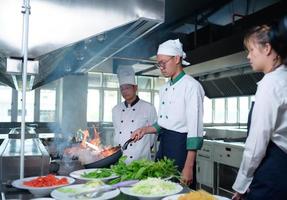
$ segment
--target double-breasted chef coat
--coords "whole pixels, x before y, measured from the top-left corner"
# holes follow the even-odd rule
[[[160,90],[160,104],[157,123],[153,124],[154,128],[156,128],[159,134],[160,142],[159,149],[155,158],[159,160],[165,157],[174,160],[179,171],[182,171],[184,167],[188,151],[191,150],[195,151],[201,148],[203,141],[203,105],[204,91],[199,82],[190,76],[186,75],[183,70],[179,75],[165,84]],[[196,180],[195,165],[194,166],[193,180]],[[195,189],[196,185],[196,181],[193,181],[191,188]]]
[[[251,124],[248,138],[245,144],[245,149],[239,171],[235,182],[233,186],[234,190],[240,193],[245,193],[250,187],[250,191],[247,195],[246,199],[254,200],[261,199],[259,200],[271,199],[282,200],[287,198],[287,113],[287,67],[281,64],[278,68],[271,72],[266,74],[259,83],[255,97],[255,102],[251,119]]]
[[[173,80],[168,81],[160,90],[159,97],[160,95],[160,103],[157,123],[153,124],[153,125],[158,131],[162,128],[180,133],[184,133],[187,134],[187,149],[191,150],[195,150],[200,149],[203,141],[203,107],[204,91],[200,83],[190,76],[183,71]]]
[[[136,129],[152,125],[157,120],[157,116],[155,108],[152,104],[140,99],[138,97],[133,103],[129,105],[126,101],[119,104],[114,107],[112,111],[113,117],[113,123],[115,131],[114,143],[121,146],[128,140],[129,140],[131,135]],[[147,159],[151,159],[151,148],[155,141],[155,134],[149,134],[144,137],[139,141],[135,143],[130,143],[127,148],[123,153],[127,158],[126,162],[128,163],[134,160],[143,159],[143,158]]]

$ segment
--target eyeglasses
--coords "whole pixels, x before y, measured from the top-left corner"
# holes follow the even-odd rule
[[[165,61],[161,61],[155,64],[154,66],[158,68],[162,68],[165,69],[166,68],[166,64],[173,58],[175,57],[173,56],[171,57],[167,60]]]

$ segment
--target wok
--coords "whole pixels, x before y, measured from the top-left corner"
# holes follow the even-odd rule
[[[126,141],[122,147],[120,145],[116,147],[112,147],[116,149],[116,151],[114,153],[109,156],[105,157],[104,158],[94,162],[87,164],[86,164],[83,166],[87,169],[92,168],[104,168],[109,167],[117,162],[122,155],[123,155],[123,151],[127,149],[128,144],[134,140],[132,139],[130,139]]]

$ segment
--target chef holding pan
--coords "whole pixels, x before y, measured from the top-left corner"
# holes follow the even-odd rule
[[[119,66],[117,71],[121,94],[126,101],[120,103],[113,108],[112,112],[114,129],[115,129],[115,135],[114,139],[115,145],[119,145],[123,146],[126,141],[130,139],[132,133],[137,129],[142,127],[151,125],[156,122],[157,118],[155,107],[151,104],[145,101],[140,99],[137,95],[137,86],[135,80],[135,74],[133,68],[130,66]],[[133,160],[144,159],[151,159],[151,147],[153,146],[155,139],[155,135],[150,135],[144,138],[140,142],[134,143],[130,143],[127,148],[123,153],[127,158],[126,162],[128,163]]]

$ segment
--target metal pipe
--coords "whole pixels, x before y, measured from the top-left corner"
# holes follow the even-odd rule
[[[24,166],[25,138],[25,124],[26,104],[26,90],[27,74],[27,70],[28,50],[28,36],[29,24],[30,4],[30,0],[23,0],[22,12],[23,14],[23,20],[22,41],[22,53],[23,59],[22,64],[23,62],[22,73],[22,102],[21,123],[21,144],[20,165],[20,179],[24,179]]]

